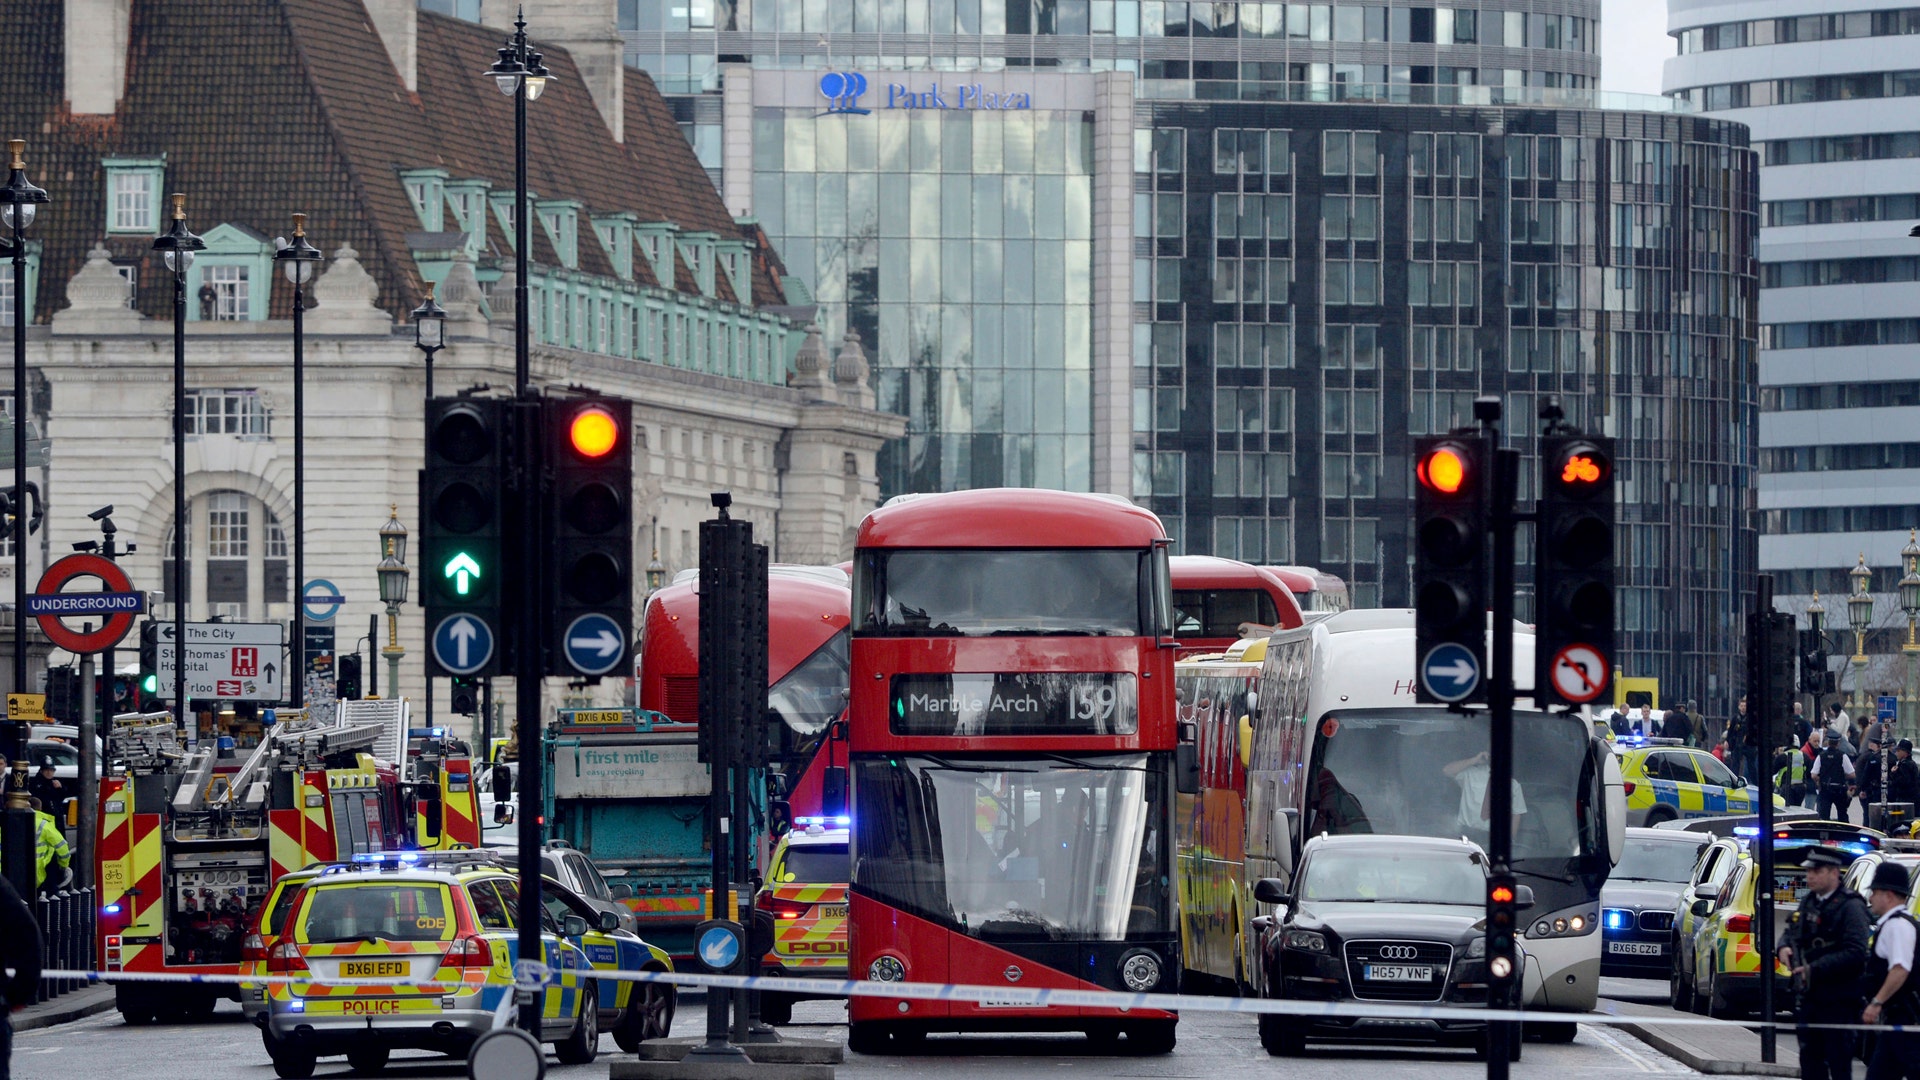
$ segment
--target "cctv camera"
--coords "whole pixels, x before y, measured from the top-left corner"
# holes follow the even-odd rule
[[[114,511],[114,506],[110,504],[89,513],[88,517],[95,521],[100,521],[108,517]]]

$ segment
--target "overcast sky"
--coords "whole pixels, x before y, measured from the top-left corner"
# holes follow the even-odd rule
[[[1659,94],[1662,62],[1674,54],[1674,42],[1665,33],[1667,13],[1664,0],[1603,0],[1602,29],[1602,89],[1610,91]]]

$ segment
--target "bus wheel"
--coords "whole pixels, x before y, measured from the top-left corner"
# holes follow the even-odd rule
[[[1157,1056],[1171,1053],[1175,1049],[1177,1038],[1177,1021],[1164,1020],[1134,1023],[1126,1026],[1123,1048],[1129,1056]]]
[[[1272,1056],[1300,1056],[1305,1051],[1305,1037],[1301,1029],[1293,1019],[1285,1015],[1262,1013],[1258,1015],[1258,1029],[1262,1047]]]
[[[854,1021],[849,1024],[847,1047],[851,1052],[868,1055],[879,1055],[893,1052],[891,1033],[885,1023],[874,1021]]]

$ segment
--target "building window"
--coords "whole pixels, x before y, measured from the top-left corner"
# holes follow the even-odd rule
[[[159,230],[158,213],[161,182],[164,171],[164,160],[159,158],[108,158],[103,163],[106,176],[106,224],[108,233],[128,233],[151,234]]]
[[[212,290],[212,321],[241,321],[250,318],[249,281],[249,267],[226,265],[208,267],[206,273],[207,286]],[[204,315],[207,298],[203,293],[202,300]]]
[[[209,559],[242,559],[248,555],[250,500],[242,493],[230,491],[213,492],[208,498],[208,537]]]
[[[260,393],[250,389],[210,389],[189,391],[187,397],[187,430],[189,435],[230,435],[263,437],[270,434],[270,414]]]

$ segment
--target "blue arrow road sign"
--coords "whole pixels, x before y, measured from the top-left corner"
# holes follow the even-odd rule
[[[625,642],[618,623],[610,617],[599,613],[588,613],[577,618],[568,626],[562,642],[567,660],[574,669],[584,675],[602,675],[618,666],[625,649]]]
[[[447,672],[457,675],[470,675],[484,668],[492,658],[495,646],[495,635],[485,621],[467,613],[458,613],[444,618],[436,628],[432,638],[432,646],[436,662]]]
[[[1428,692],[1445,702],[1460,702],[1471,696],[1480,683],[1481,673],[1478,661],[1470,650],[1456,643],[1448,642],[1440,645],[1429,651],[1420,666],[1420,676]]]
[[[718,972],[730,971],[738,961],[741,950],[739,935],[728,925],[711,925],[699,936],[698,949],[700,960],[711,970]]]
[[[105,615],[125,612],[138,613],[145,610],[145,594],[141,592],[93,592],[89,593],[58,593],[29,595],[27,599],[27,615],[35,617],[49,615],[62,616]]]

